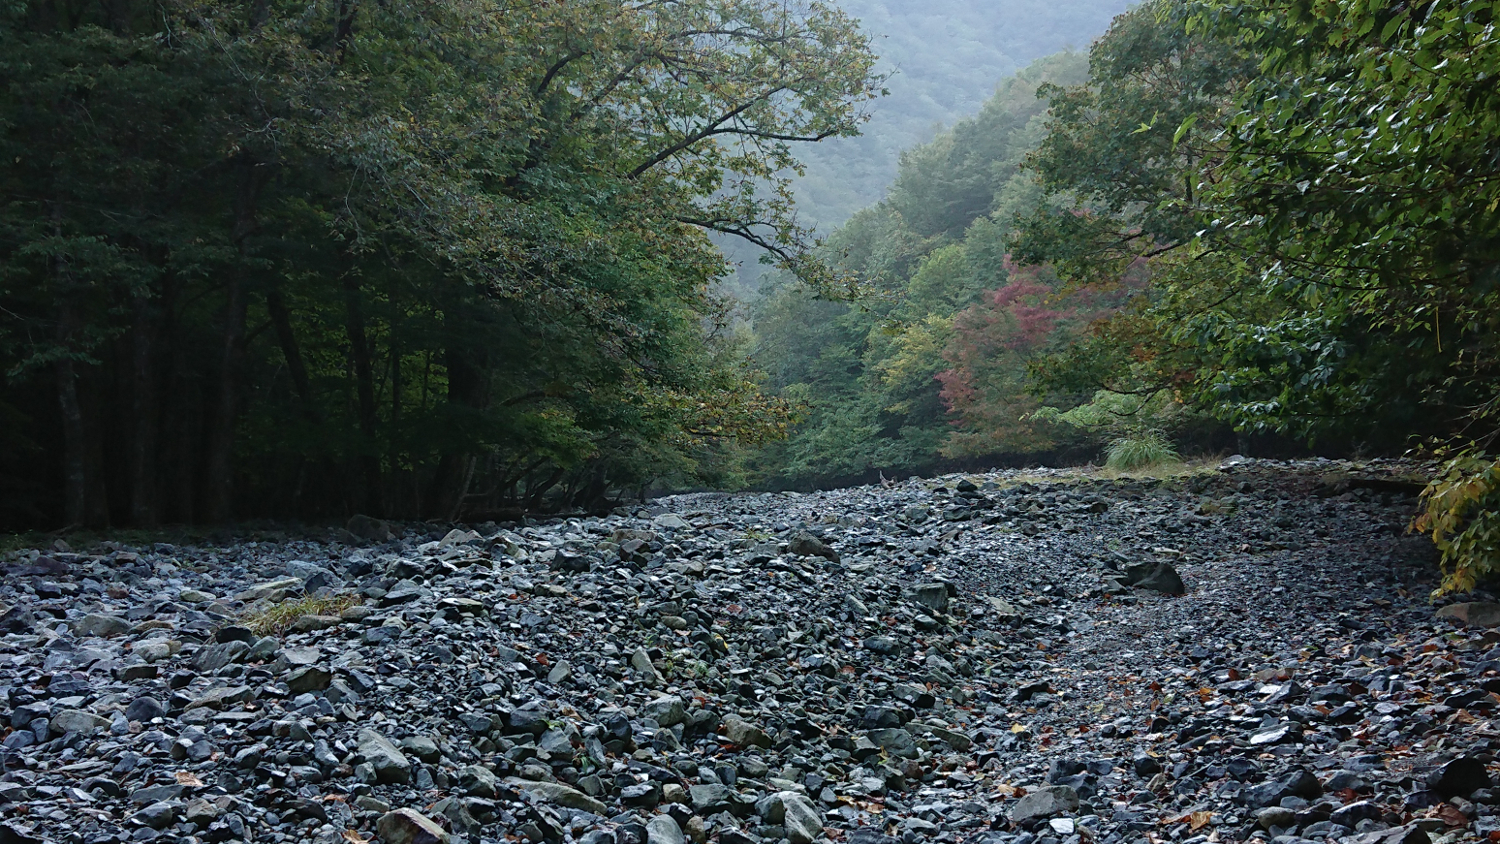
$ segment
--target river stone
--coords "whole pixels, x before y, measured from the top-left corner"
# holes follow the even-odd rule
[[[408,808],[401,808],[383,815],[377,823],[377,832],[383,844],[448,844],[450,837],[439,825],[416,811]]]
[[[823,824],[820,816],[813,804],[805,795],[792,791],[783,791],[776,794],[782,806],[783,817],[781,822],[789,839],[795,844],[810,844],[823,834]]]
[[[513,779],[507,779],[506,784],[514,788],[530,792],[545,801],[564,807],[588,812],[598,815],[609,815],[608,809],[605,804],[572,787],[559,783],[541,782]]]
[[[91,613],[86,615],[73,626],[74,631],[78,636],[89,637],[109,638],[125,634],[131,630],[133,626],[130,622],[120,617],[97,613]]]
[[[1436,617],[1451,619],[1469,626],[1490,628],[1500,626],[1500,603],[1490,602],[1463,602],[1448,605],[1437,610]]]
[[[681,723],[686,719],[686,712],[681,698],[674,695],[660,697],[648,703],[642,708],[642,715],[654,720],[662,727],[671,727]]]
[[[1126,571],[1126,583],[1137,588],[1154,591],[1170,595],[1181,595],[1186,593],[1185,585],[1175,568],[1168,563],[1145,563],[1129,567]]]
[[[378,783],[408,783],[411,777],[411,763],[399,749],[381,734],[366,728],[358,733],[358,755],[373,768]]]
[[[756,746],[768,748],[772,746],[772,741],[762,729],[732,714],[724,717],[723,724],[726,738],[733,744],[742,747],[749,747]]]
[[[683,832],[677,821],[668,814],[658,814],[647,823],[647,844],[684,844],[685,840]]]
[[[50,729],[56,734],[79,733],[87,735],[109,728],[111,721],[98,715],[83,710],[73,709],[67,709],[58,713],[51,718],[49,725]]]
[[[269,597],[279,592],[284,593],[299,590],[302,586],[302,579],[295,577],[285,577],[256,584],[246,589],[235,596],[238,601],[251,602]]]
[[[1073,787],[1057,785],[1055,786],[1043,786],[1021,798],[1011,809],[1009,815],[1011,820],[1018,824],[1025,824],[1032,821],[1070,813],[1078,809],[1080,803],[1078,795]]]

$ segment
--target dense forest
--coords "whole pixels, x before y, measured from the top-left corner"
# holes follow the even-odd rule
[[[1447,458],[1416,527],[1432,532],[1450,565],[1448,586],[1461,589],[1500,564],[1500,464],[1487,455],[1500,430],[1496,343],[1500,332],[1500,164],[1492,142],[1500,115],[1500,47],[1491,4],[1190,3],[1152,0],[1117,18],[1086,57],[1063,54],[1038,62],[1005,84],[979,115],[905,155],[888,199],[856,215],[827,242],[828,253],[868,285],[864,298],[837,303],[778,279],[756,305],[757,359],[775,390],[801,408],[807,422],[755,456],[764,477],[802,483],[928,465],[937,459],[1097,449],[1107,441],[1170,453],[1174,443],[1219,432],[1261,433],[1377,454],[1418,447]]]
[[[724,329],[726,305],[709,291],[725,269],[709,231],[756,241],[804,283],[823,289],[839,284],[794,218],[787,180],[798,142],[855,134],[881,83],[866,36],[842,10],[817,0],[690,0],[686,2],[447,0],[386,4],[217,0],[34,0],[0,7],[0,368],[7,378],[0,406],[0,521],[9,526],[128,525],[360,513],[452,518],[461,511],[596,506],[610,494],[664,477],[709,476],[713,453],[780,432],[778,404],[764,400]]]

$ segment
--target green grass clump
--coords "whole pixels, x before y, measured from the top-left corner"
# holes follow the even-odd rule
[[[1134,471],[1179,461],[1179,455],[1168,439],[1160,432],[1150,431],[1114,439],[1106,449],[1106,467],[1118,471]]]
[[[239,622],[260,636],[283,634],[300,618],[313,615],[336,616],[345,610],[362,602],[359,594],[345,593],[321,597],[310,596],[294,600],[287,600],[259,611],[242,616]]]

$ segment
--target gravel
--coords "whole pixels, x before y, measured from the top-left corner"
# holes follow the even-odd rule
[[[311,529],[215,543],[38,547],[10,555],[0,589],[0,842],[534,842],[594,844],[914,844],[919,841],[1042,844],[1245,841],[1423,844],[1500,839],[1494,712],[1500,679],[1500,609],[1482,593],[1436,610],[1428,600],[1436,569],[1429,543],[1404,533],[1415,506],[1409,463],[1233,460],[1162,482],[1044,470],[951,476],[812,494],[682,495],[592,518],[434,528],[358,517],[339,530]],[[308,612],[271,631],[258,625],[302,601]]]

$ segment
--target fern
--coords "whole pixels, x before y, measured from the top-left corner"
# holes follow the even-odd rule
[[[1464,454],[1447,462],[1422,493],[1423,511],[1412,523],[1413,530],[1430,535],[1441,554],[1443,580],[1432,597],[1473,590],[1478,582],[1500,570],[1500,461],[1476,454]]]
[[[1179,455],[1165,435],[1157,431],[1147,431],[1115,439],[1108,446],[1106,452],[1106,466],[1117,471],[1131,471],[1151,467],[1179,460]]]

